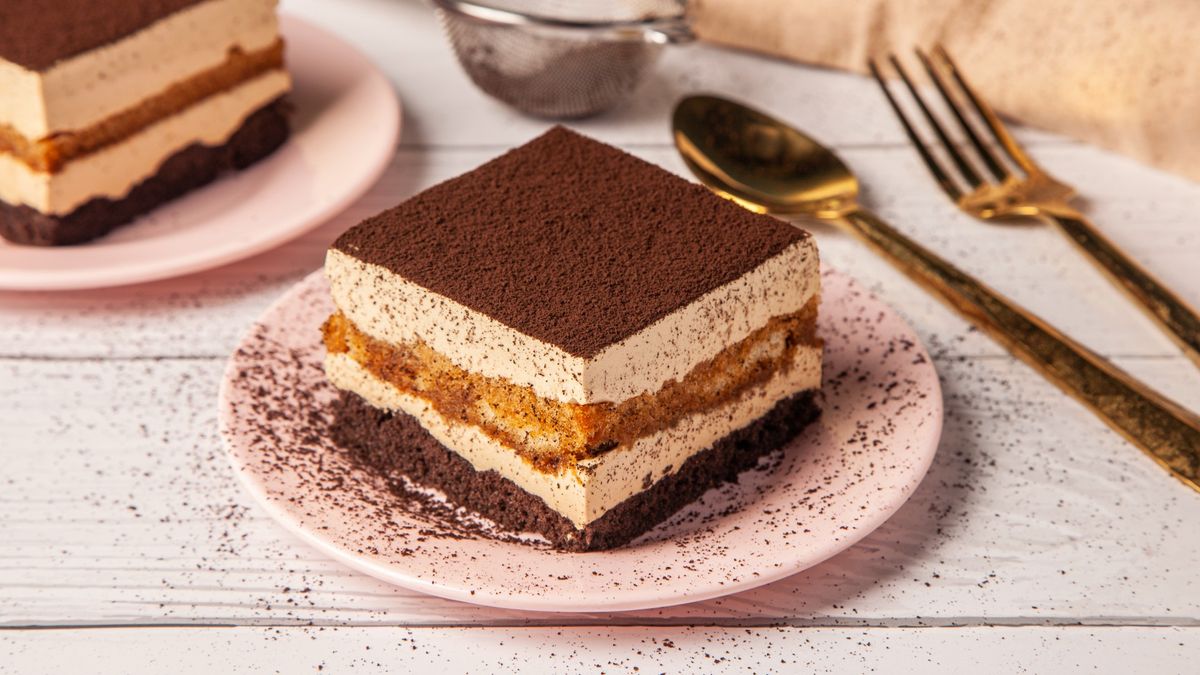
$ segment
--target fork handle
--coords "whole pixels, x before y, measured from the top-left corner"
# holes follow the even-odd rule
[[[1139,303],[1152,319],[1159,323],[1195,363],[1200,367],[1200,316],[1179,297],[1159,282],[1137,262],[1130,258],[1102,234],[1084,217],[1072,214],[1047,214],[1042,216],[1055,224],[1117,284]]]
[[[1094,413],[1193,489],[1200,491],[1200,418],[1146,386],[1119,368],[885,223],[870,211],[859,208],[843,215],[839,222],[887,258],[897,268],[932,292],[1010,351],[1040,372],[1044,377],[1091,409]]]

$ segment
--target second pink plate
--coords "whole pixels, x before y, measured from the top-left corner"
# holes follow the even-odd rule
[[[328,438],[328,406],[336,395],[322,373],[323,349],[317,327],[333,311],[326,283],[320,272],[307,277],[267,311],[230,360],[219,399],[221,429],[232,464],[248,490],[277,521],[326,554],[357,570],[397,585],[461,601],[525,610],[592,612],[643,609],[702,600],[746,590],[801,571],[849,547],[880,525],[907,500],[931,465],[942,427],[942,401],[938,379],[930,358],[909,326],[887,306],[840,273],[824,272],[819,334],[826,340],[821,418],[790,444],[741,477],[739,483],[714,490],[629,546],[606,552],[566,554],[486,532],[486,527],[464,527],[438,497],[400,498],[388,490],[384,480],[356,468]]]
[[[0,290],[53,290],[95,288],[155,280],[189,273],[238,260],[275,247],[332,217],[368,190],[387,167],[394,154],[400,126],[400,107],[392,86],[371,62],[340,38],[298,19],[283,15],[280,27],[287,44],[286,59],[295,84],[290,99],[296,108],[291,139],[267,159],[161,207],[101,239],[78,246],[45,248],[12,245],[0,239]]]

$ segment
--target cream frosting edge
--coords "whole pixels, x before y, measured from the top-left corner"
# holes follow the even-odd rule
[[[363,332],[380,341],[396,344],[421,340],[465,370],[532,388],[539,397],[573,403],[620,402],[680,379],[701,363],[742,340],[773,317],[798,311],[820,291],[819,261],[815,244],[810,236],[796,242],[737,279],[712,290],[647,327],[588,358],[573,355],[554,345],[524,334],[484,314],[409,281],[381,266],[367,263],[337,249],[328,250],[325,267],[335,305]]]

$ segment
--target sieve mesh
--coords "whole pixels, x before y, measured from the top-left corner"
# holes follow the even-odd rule
[[[650,41],[642,32],[631,30],[617,34],[587,30],[591,26],[624,21],[670,20],[683,16],[681,0],[489,0],[457,4],[506,10],[528,16],[578,24],[574,26],[549,29],[535,25],[513,25],[484,21],[456,10],[451,3],[437,2],[446,32],[462,67],[477,86],[488,94],[527,113],[547,118],[578,118],[607,110],[631,92],[660,55],[663,44]]]

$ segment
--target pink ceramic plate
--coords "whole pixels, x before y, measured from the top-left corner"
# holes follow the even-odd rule
[[[393,157],[400,126],[400,107],[391,84],[364,56],[342,40],[301,20],[284,15],[281,28],[287,44],[286,58],[295,83],[291,101],[295,104],[292,139],[266,160],[162,207],[106,237],[81,246],[50,248],[16,246],[0,240],[0,289],[17,290],[80,289],[134,283],[176,276],[224,264],[267,250],[315,226],[348,206],[373,184]]]
[[[942,424],[942,400],[935,368],[912,330],[891,309],[840,273],[825,272],[819,331],[826,341],[822,418],[785,449],[772,455],[734,485],[713,491],[628,547],[604,552],[569,555],[458,524],[441,500],[401,498],[388,491],[382,480],[356,469],[327,438],[328,406],[336,394],[322,372],[323,349],[317,328],[332,310],[326,283],[318,272],[303,280],[265,313],[230,360],[220,397],[220,427],[235,470],[254,497],[284,526],[328,555],[364,573],[401,586],[457,600],[516,609],[552,611],[609,611],[651,608],[706,599],[752,588],[803,570],[847,548],[880,525],[905,502],[924,476],[935,452]]]

